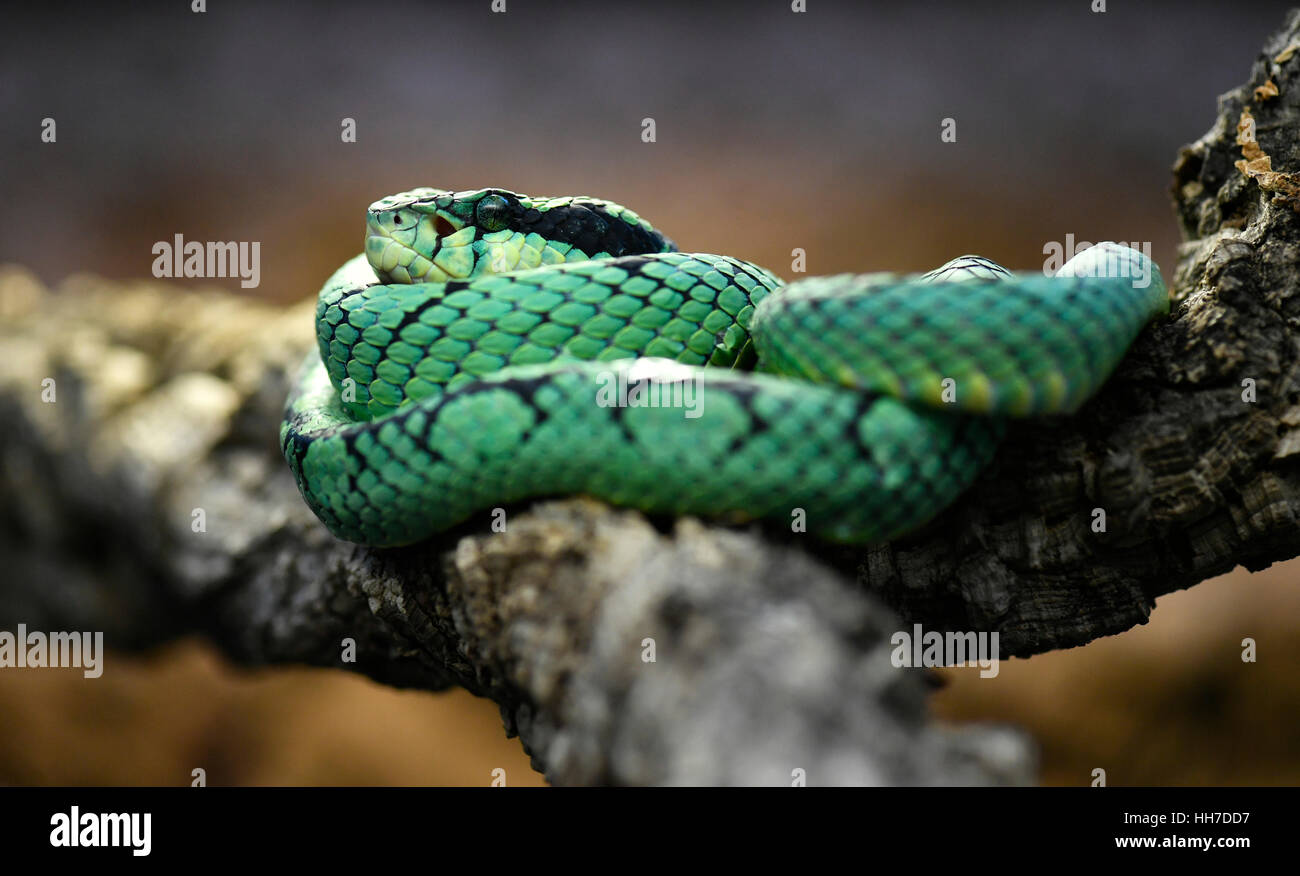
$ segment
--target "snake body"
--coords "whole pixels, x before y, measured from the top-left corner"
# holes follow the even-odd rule
[[[316,317],[319,357],[311,356],[290,396],[281,430],[282,449],[308,505],[338,538],[381,547],[412,543],[497,506],[534,497],[585,494],[644,511],[737,520],[798,517],[812,534],[833,541],[883,541],[917,527],[953,501],[990,461],[1009,417],[1073,412],[1104,382],[1146,322],[1169,307],[1160,271],[1143,254],[1110,243],[1084,251],[1054,276],[1013,274],[980,257],[965,256],[921,277],[878,274],[811,278],[788,285],[758,265],[726,256],[677,252],[672,242],[629,209],[595,198],[534,198],[501,189],[454,192],[417,188],[370,205],[365,253],[342,266],[320,291]]]

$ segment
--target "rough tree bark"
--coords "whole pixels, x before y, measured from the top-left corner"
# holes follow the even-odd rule
[[[306,510],[276,449],[276,429],[289,377],[310,341],[310,307],[279,309],[228,296],[78,277],[53,294],[19,268],[0,272],[0,557],[8,584],[0,589],[0,628],[102,629],[110,646],[133,650],[197,630],[244,664],[303,663],[356,670],[389,684],[436,689],[458,684],[498,702],[508,731],[519,733],[537,765],[556,783],[787,783],[802,769],[810,783],[1005,783],[1032,779],[1032,748],[1014,731],[936,727],[925,720],[926,675],[891,667],[889,635],[915,622],[937,630],[998,630],[1004,657],[1071,646],[1145,622],[1157,596],[1241,565],[1257,569],[1300,552],[1300,406],[1296,213],[1300,205],[1300,64],[1300,13],[1294,13],[1257,62],[1250,83],[1222,98],[1216,126],[1177,159],[1174,196],[1187,241],[1172,279],[1179,301],[1170,319],[1146,332],[1102,393],[1075,418],[1019,424],[975,489],[926,528],[894,544],[866,549],[829,548],[774,529],[657,521],[579,498],[512,509],[505,533],[472,524],[416,547],[380,552],[335,542]],[[344,638],[357,641],[357,663],[339,662]],[[1095,508],[1106,511],[1106,532],[1093,531]],[[1257,142],[1237,130],[1248,114]],[[650,638],[657,660],[642,661]]]
[[[924,530],[896,543],[860,552],[838,552],[832,562],[908,618],[954,629],[1000,629],[1003,652],[1019,656],[1080,644],[1145,622],[1158,595],[1185,588],[1241,565],[1253,571],[1300,554],[1300,332],[1300,222],[1300,11],[1292,11],[1285,26],[1267,41],[1247,84],[1221,97],[1216,124],[1202,139],[1182,149],[1174,168],[1173,198],[1184,239],[1171,285],[1177,302],[1168,321],[1147,329],[1103,390],[1074,418],[1018,423],[987,472],[967,495]],[[1093,532],[1093,510],[1105,510],[1106,532]],[[1238,137],[1247,117],[1254,126]]]

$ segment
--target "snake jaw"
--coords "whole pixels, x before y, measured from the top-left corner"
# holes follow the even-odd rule
[[[469,245],[477,232],[459,219],[421,202],[401,200],[395,196],[372,204],[368,212],[365,251],[366,258],[382,282],[389,283],[445,282],[452,279],[465,279],[473,273],[474,261]]]

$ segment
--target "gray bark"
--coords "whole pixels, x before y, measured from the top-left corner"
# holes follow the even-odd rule
[[[54,295],[18,269],[0,274],[1,417],[10,425],[0,443],[0,553],[9,584],[0,590],[0,626],[40,630],[101,629],[112,648],[141,648],[185,633],[203,632],[231,659],[250,665],[302,663],[359,671],[385,683],[435,690],[458,684],[499,704],[508,731],[520,734],[538,766],[556,783],[789,784],[801,769],[809,784],[1026,782],[1032,777],[1032,757],[1023,739],[1010,731],[940,728],[926,722],[927,676],[891,666],[889,636],[899,625],[893,614],[796,546],[769,545],[758,534],[682,521],[663,534],[638,514],[575,498],[511,511],[505,533],[468,526],[413,548],[379,552],[335,541],[306,509],[278,452],[277,427],[289,379],[310,344],[310,306],[281,310],[218,294],[187,294],[159,284],[117,284],[83,277]],[[355,640],[356,663],[342,661],[345,639]],[[655,662],[642,660],[648,638],[654,640]],[[53,378],[54,400],[42,398]]]
[[[1300,554],[1300,333],[1300,290],[1297,210],[1300,206],[1300,56],[1286,51],[1300,40],[1300,10],[1266,43],[1247,84],[1221,97],[1217,121],[1207,135],[1179,152],[1172,193],[1184,240],[1171,284],[1177,303],[1169,319],[1146,330],[1103,390],[1075,417],[1017,424],[989,469],[967,495],[923,530],[892,544],[858,552],[836,551],[831,562],[909,619],[952,629],[999,629],[1004,653],[1020,656],[1081,644],[1146,622],[1157,597],[1242,566],[1254,571]],[[1237,126],[1246,110],[1255,120],[1257,148],[1237,144]],[[1093,531],[1093,511],[1105,510],[1106,532]]]

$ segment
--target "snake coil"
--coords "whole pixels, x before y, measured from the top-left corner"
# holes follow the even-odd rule
[[[1009,418],[1073,412],[1102,385],[1146,322],[1169,307],[1159,268],[1135,249],[1105,243],[1079,253],[1054,275],[1014,274],[978,256],[964,256],[920,277],[879,274],[808,278],[788,285],[758,265],[726,256],[677,252],[672,242],[630,210],[608,201],[583,197],[534,198],[498,188],[463,192],[419,189],[378,200],[368,210],[365,253],[344,264],[320,290],[316,315],[319,355],[310,357],[288,401],[280,442],[306,502],[336,537],[381,547],[415,542],[494,506],[540,496],[586,494],[644,511],[738,520],[803,514],[807,531],[832,541],[886,541],[927,521],[964,491],[991,459]]]

